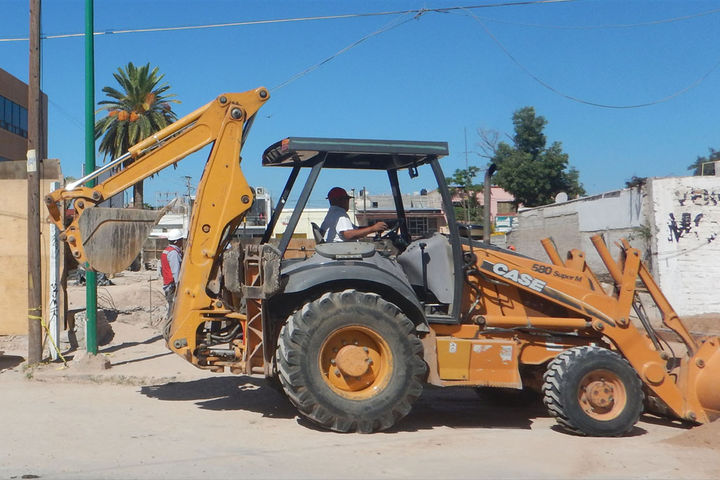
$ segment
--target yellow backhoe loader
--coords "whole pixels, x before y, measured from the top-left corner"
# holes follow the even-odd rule
[[[45,198],[51,217],[76,258],[83,266],[110,274],[123,269],[134,259],[158,212],[104,209],[95,205],[209,144],[213,144],[197,193],[172,319],[166,334],[169,348],[199,368],[243,374],[262,374],[279,382],[300,413],[323,427],[337,431],[371,432],[389,428],[408,413],[425,385],[531,390],[540,392],[549,411],[566,430],[583,435],[616,436],[629,432],[645,409],[699,424],[720,417],[720,338],[695,338],[684,326],[641,261],[640,252],[622,241],[619,260],[613,259],[601,237],[592,239],[613,283],[603,286],[577,249],[562,259],[549,239],[542,242],[551,262],[547,263],[460,236],[454,215],[452,200],[438,159],[448,154],[447,143],[289,137],[269,147],[262,156],[264,167],[290,169],[288,179],[260,243],[238,240],[235,233],[253,203],[254,193],[242,172],[240,153],[256,113],[270,97],[265,87],[241,93],[223,95],[130,149],[127,155]],[[323,243],[319,233],[314,251],[302,258],[289,258],[288,247],[317,179],[323,169],[370,169],[387,178],[394,201],[394,227],[372,242]],[[419,220],[413,206],[404,205],[399,174],[407,172],[411,183],[423,173],[435,179],[449,234],[438,233],[439,227]],[[638,284],[645,286],[661,313],[663,323],[676,334],[676,348],[654,330],[637,299]],[[297,204],[279,242],[272,239],[278,218],[303,168],[307,173]],[[116,172],[95,187],[82,186],[108,168]],[[77,213],[67,226],[61,213],[69,201]]]

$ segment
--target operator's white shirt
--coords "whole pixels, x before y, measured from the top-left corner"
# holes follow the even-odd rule
[[[340,236],[340,232],[356,228],[352,223],[347,213],[342,207],[332,205],[329,209],[327,214],[320,228],[325,232],[324,237],[325,242],[342,242],[345,240]]]

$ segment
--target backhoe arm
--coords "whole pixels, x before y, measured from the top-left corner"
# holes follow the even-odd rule
[[[232,153],[234,157],[222,158],[229,172],[231,163],[237,163],[246,131],[258,109],[269,99],[269,92],[263,87],[246,92],[225,94],[130,148],[128,153],[88,175],[47,195],[45,199],[51,219],[61,231],[61,239],[66,240],[75,258],[88,268],[109,273],[122,270],[134,259],[149,231],[164,212],[123,209],[99,209],[95,205],[145,179],[213,142],[216,144],[208,160],[208,165],[217,156],[218,144],[233,145],[237,148],[223,149],[225,153]],[[220,185],[226,177],[221,170],[217,171],[218,178],[211,178],[207,164],[196,200],[201,211],[203,183],[212,182],[214,186],[210,191],[217,189],[225,194],[233,191]],[[63,224],[61,207],[65,201],[73,201],[76,214],[67,229]],[[93,187],[81,186],[106,171],[117,171],[106,180]],[[214,230],[226,224],[211,224]]]

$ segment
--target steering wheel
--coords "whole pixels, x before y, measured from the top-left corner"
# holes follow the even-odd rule
[[[394,226],[383,232],[378,232],[374,238],[375,241],[378,241],[387,239],[391,239],[396,236],[400,226],[399,222]]]

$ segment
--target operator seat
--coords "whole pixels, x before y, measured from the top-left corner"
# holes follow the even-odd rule
[[[324,239],[324,235],[325,233],[315,222],[311,222],[312,231],[315,242],[317,244],[325,243]]]

